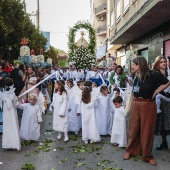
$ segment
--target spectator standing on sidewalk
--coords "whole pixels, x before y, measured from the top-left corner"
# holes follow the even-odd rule
[[[129,128],[129,138],[126,150],[126,152],[124,155],[124,159],[126,160],[130,159],[131,155],[142,155],[143,162],[144,161],[148,162],[152,165],[156,165],[156,161],[154,159],[152,153],[151,155],[153,145],[157,114],[156,113],[156,104],[154,99],[156,95],[165,89],[170,85],[170,83],[160,72],[152,71],[154,70],[149,70],[146,59],[140,56],[133,59],[132,64],[133,71],[136,73],[134,80],[133,88],[134,96],[132,100],[131,109],[130,107]]]
[[[158,147],[157,145],[156,150],[160,150],[164,148],[167,149],[168,147],[166,136],[169,134],[170,134],[170,88],[166,93],[166,90],[161,92],[156,96],[159,96],[160,102],[160,109],[158,110],[162,111],[157,115],[157,119],[156,134],[160,134],[162,138],[162,142]],[[162,56],[158,56],[155,60],[153,68],[153,70],[159,71],[165,77],[169,79],[170,77],[168,77],[167,61],[166,57]]]
[[[10,74],[10,78],[14,81],[15,95],[18,96],[23,88],[25,84],[24,79],[25,79],[25,75],[22,70],[19,69],[19,62],[20,61],[16,60],[14,62],[14,68],[11,72]]]

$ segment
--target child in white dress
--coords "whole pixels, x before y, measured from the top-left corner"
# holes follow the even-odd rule
[[[75,102],[76,95],[80,94],[81,92],[82,94],[82,88],[81,90],[82,84],[84,87],[84,81],[81,80],[76,83],[78,84],[75,84],[73,88],[69,88],[67,91],[69,95],[69,105],[68,109],[69,113],[68,111],[69,116],[68,131],[74,132],[77,135],[81,127],[81,120],[80,113],[77,113],[77,110],[78,104],[79,103]],[[69,80],[71,79],[67,80],[67,81],[71,81]]]
[[[120,96],[120,89],[119,88],[115,88],[114,87],[113,92],[112,91],[109,95],[109,110],[107,122],[108,122],[108,134],[111,135],[112,131],[113,122],[114,118],[115,110],[115,106],[113,104],[113,99],[118,96]]]
[[[2,144],[2,148],[9,149],[15,149],[20,150],[21,148],[20,142],[19,129],[17,112],[16,108],[15,108],[18,103],[18,100],[14,93],[15,89],[12,85],[13,85],[13,80],[9,78],[7,78],[3,81],[5,82],[6,89],[7,90],[0,94],[1,95],[0,98],[2,98],[3,104],[3,129]]]
[[[101,86],[100,90],[101,94],[98,98],[97,102],[96,115],[98,127],[100,135],[107,135],[108,133],[108,122],[109,106],[109,101],[108,90],[107,86]]]
[[[90,140],[90,143],[101,141],[100,136],[98,129],[96,117],[95,108],[95,101],[96,103],[98,93],[96,93],[95,89],[93,92],[92,89],[92,82],[90,81],[86,81],[84,84],[84,88],[82,94],[82,100],[80,104],[80,110],[77,112],[82,114],[82,140],[86,143],[84,144],[88,144],[88,140]]]
[[[117,96],[117,97],[113,99],[113,102],[116,108],[115,111],[114,119],[113,124],[111,138],[111,143],[116,144],[118,144],[118,147],[125,147],[127,146],[127,142],[126,125],[126,119],[124,115],[124,107],[122,106],[123,100],[121,96]]]
[[[61,132],[65,133],[64,134],[64,140],[66,143],[69,139],[68,134],[68,99],[67,94],[65,88],[65,84],[64,80],[58,80],[55,84],[55,91],[53,95],[53,101],[51,105],[50,106],[50,111],[52,106],[54,108],[53,115],[53,130],[54,130],[58,132],[57,139],[61,139],[62,135]]]
[[[42,113],[41,113],[39,105],[37,103],[37,95],[33,93],[29,95],[29,103],[20,104],[19,107],[21,109],[23,109],[23,113],[21,121],[20,134],[20,136],[22,139],[30,141],[31,140],[35,141],[39,141],[40,135],[40,122],[42,122]]]

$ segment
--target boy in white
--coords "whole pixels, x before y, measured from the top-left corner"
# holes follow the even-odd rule
[[[20,104],[19,107],[21,109],[23,109],[23,113],[21,122],[20,133],[20,137],[25,140],[28,140],[39,141],[40,135],[40,122],[42,122],[42,113],[41,113],[39,105],[37,103],[37,95],[33,93],[34,94],[30,94],[29,99],[29,103]]]
[[[67,94],[65,88],[65,84],[64,80],[58,80],[55,84],[55,93],[53,95],[53,101],[51,105],[50,106],[50,110],[52,110],[51,106],[52,107],[54,108],[53,115],[53,130],[58,131],[58,134],[57,139],[61,139],[62,135],[61,136],[61,132],[64,132],[64,137],[65,135],[64,142],[67,142],[69,140],[68,135],[68,101]]]
[[[113,124],[111,138],[111,143],[116,144],[118,144],[118,147],[126,147],[127,145],[127,141],[126,124],[126,119],[124,115],[124,107],[122,106],[123,100],[121,96],[117,96],[117,97],[113,99],[113,102],[116,108],[115,111],[114,119]]]

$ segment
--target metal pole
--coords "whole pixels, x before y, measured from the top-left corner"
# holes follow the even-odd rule
[[[38,32],[40,28],[39,24],[40,26],[40,15],[39,4],[39,0],[37,0],[37,10],[36,14],[37,20],[37,26]]]

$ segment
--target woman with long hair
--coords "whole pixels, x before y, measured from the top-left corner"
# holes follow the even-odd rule
[[[157,145],[156,150],[160,150],[164,148],[167,149],[168,147],[167,141],[166,138],[167,135],[170,134],[170,91],[163,91],[156,96],[160,97],[157,99],[160,99],[160,112],[157,116],[157,123],[156,130],[156,134],[160,134],[162,138],[162,142],[158,147]],[[158,56],[155,60],[153,68],[153,70],[156,70],[163,74],[164,77],[168,77],[167,61],[166,57],[162,56]]]
[[[126,149],[126,153],[124,155],[124,159],[126,160],[130,159],[131,155],[142,155],[143,162],[144,161],[148,162],[152,165],[156,165],[156,161],[154,159],[152,154],[151,153],[153,145],[157,114],[156,113],[156,107],[155,98],[156,94],[157,94],[162,91],[170,85],[170,83],[161,73],[151,70],[149,70],[146,59],[140,56],[133,59],[132,64],[132,68],[133,70],[136,74],[134,80],[133,89],[134,95],[131,106],[130,110],[129,125],[129,137],[128,144]]]
[[[90,81],[86,81],[84,84],[84,88],[82,94],[82,101],[80,105],[80,110],[81,111],[77,112],[82,114],[82,140],[86,143],[84,144],[88,144],[88,140],[90,140],[90,143],[96,142],[100,141],[100,135],[98,129],[96,117],[95,108],[95,103],[97,99],[97,95],[95,91],[92,91],[92,82]]]

